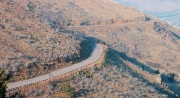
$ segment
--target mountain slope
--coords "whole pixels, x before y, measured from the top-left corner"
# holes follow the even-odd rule
[[[11,81],[15,81],[24,79],[32,77],[52,71],[55,69],[63,67],[64,67],[71,64],[68,60],[78,58],[80,57],[81,42],[83,38],[76,38],[82,34],[75,36],[71,33],[67,31],[58,31],[48,26],[45,21],[41,18],[35,17],[35,13],[31,11],[28,11],[17,3],[10,0],[5,0],[7,1],[1,1],[0,4],[0,19],[1,17],[0,24],[0,50],[0,68],[5,68],[7,69],[6,73],[11,73],[12,77]],[[87,51],[91,51],[91,49],[89,50],[85,50]],[[91,47],[89,46],[87,45],[87,47]]]
[[[155,97],[168,96],[174,98],[175,94],[179,94],[180,87],[178,84],[180,80],[178,76],[174,78],[177,81],[169,81],[168,77],[169,73],[174,73],[179,76],[180,72],[180,61],[179,63],[180,55],[180,30],[168,24],[153,17],[146,15],[141,12],[137,11],[133,8],[118,4],[110,0],[68,0],[37,0],[39,1],[32,0],[29,3],[28,0],[15,0],[13,1],[18,2],[21,7],[28,10],[33,13],[35,17],[42,19],[46,24],[57,31],[70,31],[75,34],[83,33],[87,41],[103,41],[109,48],[105,59],[103,63],[88,70],[91,75],[90,79],[84,80],[80,80],[87,76],[86,72],[81,72],[86,74],[84,75],[77,75],[77,78],[73,77],[68,80],[72,82],[73,79],[79,81],[85,81],[75,84],[71,83],[75,88],[76,93],[81,93],[84,97],[93,96],[91,93],[93,91],[98,95],[94,97],[101,97],[100,95],[110,96],[119,98],[120,97],[136,97],[136,95],[139,97]],[[159,70],[161,75],[165,77],[163,81],[164,86],[155,82],[159,82],[155,76],[155,70]],[[58,89],[60,88],[59,84],[63,82],[61,79],[54,82]],[[47,93],[43,93],[42,96],[49,96],[45,86],[42,89]],[[57,89],[51,92],[61,93],[65,93]],[[123,80],[116,78],[123,73]],[[137,85],[143,85],[134,87],[132,82],[136,82]],[[92,82],[96,84],[92,87],[88,87]],[[112,90],[112,88],[117,87],[123,88],[121,89],[117,88],[116,91]],[[108,88],[108,91],[102,91],[101,88]],[[127,92],[131,89],[135,89],[135,92]],[[117,70],[123,70],[116,73],[112,73]],[[22,91],[25,96],[32,92],[25,93]],[[88,91],[83,94],[83,90]],[[103,84],[109,85],[105,87]],[[34,97],[31,93],[30,97]],[[115,91],[118,94],[115,96]],[[64,81],[68,82],[66,78]],[[128,83],[125,82],[129,79]],[[147,87],[148,89],[144,89]]]
[[[143,21],[147,18],[146,17],[143,13],[141,13],[130,7],[125,6],[114,3],[113,4],[111,0],[104,0],[102,3],[101,0],[97,1],[93,1],[75,0],[68,0],[70,1],[64,0],[59,1],[57,0],[47,1],[41,0],[37,1],[33,0],[30,1],[34,3],[33,4],[37,6],[36,9],[36,13],[43,16],[47,17],[51,17],[51,20],[54,19],[58,18],[58,21],[64,21],[67,23],[65,24],[78,25],[83,25],[83,23],[86,25],[99,25],[106,24],[119,23],[129,21]],[[27,0],[15,0],[15,1],[20,3],[22,6],[26,8],[28,4]],[[56,16],[58,17],[53,17]],[[50,14],[51,12],[51,16]]]

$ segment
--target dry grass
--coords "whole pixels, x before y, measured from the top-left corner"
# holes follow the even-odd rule
[[[149,22],[143,22],[133,23],[135,22],[116,25],[111,25],[92,27],[94,26],[80,27],[74,27],[75,30],[83,31],[84,32],[90,37],[94,37],[104,41],[112,48],[122,53],[126,53],[129,57],[135,58],[140,62],[151,67],[155,69],[159,69],[163,72],[167,71],[170,72],[174,72],[178,74],[180,73],[178,69],[180,64],[179,59],[180,58],[179,51],[179,47],[180,43],[178,38],[171,33],[174,32],[179,35],[180,31],[172,28],[172,27],[168,25],[167,27],[162,24],[165,29],[165,31],[160,31],[163,33],[159,34],[159,31],[154,30],[154,22],[156,21],[151,21]],[[151,65],[154,64],[158,65],[158,67],[156,66]],[[152,62],[150,63],[152,64],[148,63],[147,62]]]
[[[150,97],[155,98],[164,94],[171,96],[172,92],[165,86],[155,84],[152,78],[152,71],[159,69],[161,73],[175,72],[178,76],[180,73],[180,60],[180,46],[180,31],[167,23],[161,21],[137,11],[133,8],[117,4],[109,0],[70,0],[70,2],[67,0],[39,0],[38,2],[32,1],[36,6],[35,10],[31,11],[27,11],[25,10],[28,4],[28,0],[16,0],[20,5],[13,5],[14,9],[11,9],[6,3],[8,2],[1,2],[1,17],[3,17],[2,21],[0,21],[0,26],[2,30],[0,34],[0,46],[1,50],[0,55],[4,55],[0,59],[2,63],[4,60],[11,61],[10,64],[14,64],[12,68],[14,72],[23,68],[24,67],[17,68],[16,66],[27,63],[27,67],[31,67],[31,62],[27,62],[37,57],[45,62],[50,61],[54,54],[66,57],[66,56],[77,52],[79,41],[74,40],[83,37],[77,34],[82,31],[86,37],[90,37],[104,41],[111,50],[110,51],[111,55],[109,55],[105,62],[106,67],[102,68],[97,68],[91,69],[92,77],[88,78],[80,75],[76,78],[70,78],[66,81],[70,82],[72,87],[77,91],[77,96],[88,97],[88,96],[97,97],[128,97]],[[68,33],[56,33],[59,32],[64,32],[68,29],[72,30],[74,35],[78,35],[76,38]],[[139,69],[144,65],[147,73]],[[81,27],[67,27],[67,25],[77,26],[82,25]],[[21,57],[23,57],[20,62],[14,62]],[[28,95],[29,91],[23,93],[23,95]],[[61,95],[67,97],[63,92]],[[4,66],[9,66],[6,62]],[[178,83],[180,79],[177,77]],[[34,68],[33,70],[39,71]],[[31,97],[36,95],[32,94]],[[49,27],[53,28],[55,29],[50,29]],[[20,52],[21,54],[16,54]],[[48,24],[48,26],[44,24]]]
[[[59,1],[57,0],[53,0],[49,1],[39,0],[38,3],[34,0],[30,0],[38,7],[35,9],[38,9],[37,13],[41,12],[41,15],[46,15],[46,19],[48,17],[52,17],[48,19],[56,19],[58,16],[58,21],[61,21],[61,24],[63,23],[62,21],[65,21],[65,24],[71,23],[69,24],[74,25],[80,25],[81,23],[88,22],[88,24],[93,25],[103,25],[108,24],[121,23],[131,21],[144,21],[146,18],[146,16],[142,13],[138,11],[133,8],[122,5],[120,5],[110,0],[104,0],[94,1],[90,0],[86,1],[80,0],[69,0],[71,1],[63,0]],[[28,4],[27,0],[17,0],[15,1],[19,3],[24,7],[26,7]]]
[[[138,97],[142,97],[157,98],[161,96],[167,96],[168,93],[166,93],[162,91],[154,84],[153,85],[145,79],[143,77],[126,66],[123,62],[118,65],[114,64],[113,61],[111,63],[106,61],[108,61],[108,59],[113,60],[111,59],[106,57],[106,60],[103,65],[102,64],[102,63],[95,64],[94,66],[90,66],[86,68],[82,71],[76,72],[71,75],[65,76],[61,78],[57,79],[52,80],[54,81],[49,81],[42,83],[36,84],[32,86],[28,86],[29,90],[28,90],[24,88],[16,91],[8,92],[12,94],[14,93],[12,92],[19,92],[18,96],[23,96],[23,98],[38,97],[45,97],[47,98],[51,96],[56,98],[61,97],[69,98],[68,92],[63,92],[61,88],[61,85],[65,83],[70,83],[70,85],[73,89],[74,93],[70,96],[73,97],[78,97],[82,98],[93,97],[91,98],[104,97],[121,98]],[[109,51],[107,55],[114,55],[113,51]],[[98,67],[98,66],[103,66],[102,67]]]
[[[11,81],[15,81],[25,79],[50,72],[59,68],[62,68],[71,65],[72,62],[69,60],[78,59],[76,58],[81,59],[80,58],[84,59],[88,56],[86,55],[86,57],[81,57],[82,51],[80,50],[82,47],[81,42],[83,39],[83,35],[75,32],[74,33],[67,31],[65,32],[56,29],[58,28],[51,28],[47,25],[47,21],[46,21],[41,17],[37,17],[35,16],[35,12],[29,11],[28,11],[17,3],[11,0],[4,1],[4,0],[0,2],[1,9],[0,7],[0,12],[1,10],[0,16],[1,20],[0,21],[1,28],[0,33],[0,56],[1,54],[0,61],[0,68],[5,68],[7,69],[7,73],[11,73],[12,77]],[[87,54],[91,51],[87,50],[87,49],[91,50],[89,46],[85,44],[88,48],[84,49],[89,52],[87,52]],[[56,26],[60,29],[60,25]],[[53,26],[57,24],[52,24]]]

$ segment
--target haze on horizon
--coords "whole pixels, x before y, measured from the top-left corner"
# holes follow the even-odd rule
[[[135,8],[146,13],[161,19],[171,23],[176,26],[180,27],[180,0],[152,0],[148,1],[138,0],[114,0],[115,2],[119,2],[119,3],[134,7]]]
[[[115,0],[115,1],[128,5],[132,6],[138,9],[141,9],[143,11],[147,11],[162,12],[169,12],[173,10],[177,10],[180,9],[180,1],[178,0],[152,0],[148,1],[138,0]]]

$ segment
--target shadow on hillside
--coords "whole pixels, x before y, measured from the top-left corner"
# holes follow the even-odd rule
[[[140,62],[134,58],[132,58],[126,55],[126,53],[122,53],[115,50],[111,48],[109,48],[106,54],[104,66],[112,65],[112,66],[114,65],[118,67],[119,68],[121,68],[128,72],[132,75],[132,77],[138,78],[140,81],[145,82],[146,82],[148,86],[150,86],[156,89],[156,91],[169,96],[169,98],[179,98],[177,97],[169,92],[169,91],[163,89],[165,88],[160,87],[160,84],[152,83],[146,79],[140,74],[139,74],[131,69],[130,67],[126,66],[126,64],[124,64],[122,60],[126,60],[127,62],[127,60],[133,64],[139,67],[139,68],[143,68],[145,72],[146,71],[150,73],[150,74],[154,73],[154,70],[148,66],[147,66],[144,64]],[[87,39],[93,42],[95,42],[99,41],[99,39],[88,37]],[[173,90],[171,87],[170,89],[173,91]],[[142,67],[143,65],[144,67],[144,68]]]
[[[81,56],[74,55],[76,56],[70,57],[69,56],[66,60],[66,62],[68,62],[72,61],[73,65],[74,64],[78,63],[88,58],[91,54],[93,50],[93,47],[86,41],[82,41],[80,44],[81,49],[80,50],[80,54],[79,55]]]
[[[72,98],[82,97],[82,95],[85,95],[89,93],[91,91],[86,89],[85,89],[81,89],[77,92],[75,92]]]
[[[107,55],[106,58],[107,59],[111,54],[111,57],[115,58],[114,60],[119,62],[117,63],[121,63],[117,65],[119,66],[121,69],[122,67],[123,66],[124,69],[125,67],[125,71],[128,71],[132,76],[137,78],[141,81],[148,83],[146,84],[148,85],[155,88],[156,90],[157,91],[161,93],[169,96],[169,98],[179,98],[169,92],[165,90],[161,87],[159,85],[161,84],[152,83],[146,79],[140,74],[139,74],[131,69],[130,67],[126,66],[126,64],[124,64],[122,60],[127,60],[134,64],[134,65],[139,66],[145,66],[145,65],[133,58],[129,57],[124,53],[121,53],[115,50],[110,48],[107,53],[108,57]],[[146,69],[150,72],[152,73],[153,71],[150,67],[147,66],[143,69]],[[171,90],[175,92],[174,89],[169,87]],[[122,65],[122,66],[120,66],[118,65]],[[110,52],[110,55],[109,55],[109,54]],[[113,60],[112,58],[111,60]],[[108,65],[108,62],[107,63]]]
[[[122,53],[120,52],[116,54],[120,54],[119,55],[122,59],[130,62],[140,68],[142,68],[142,70],[150,73],[150,74],[154,73],[154,70],[148,66],[140,62],[134,58],[132,58],[126,55],[126,53]]]
[[[180,96],[180,87],[178,82],[174,79],[170,79],[167,77],[170,77],[166,74],[161,74],[161,78],[163,79],[163,83],[167,84],[170,89],[176,94],[179,96]]]
[[[173,32],[172,33],[176,38],[180,39],[180,36]]]

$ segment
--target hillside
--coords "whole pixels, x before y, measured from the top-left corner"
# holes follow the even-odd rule
[[[84,48],[84,42],[80,42],[83,41],[83,37],[79,38],[78,36],[82,36],[82,34],[76,35],[75,35],[69,31],[58,31],[54,29],[47,25],[43,18],[37,17],[35,17],[35,13],[31,11],[28,11],[17,3],[10,0],[5,0],[0,2],[0,19],[1,17],[0,24],[0,50],[1,48],[0,55],[0,69],[5,68],[7,75],[9,72],[12,76],[11,81],[15,81],[25,79],[36,76],[44,74],[52,71],[58,68],[62,68],[66,66],[71,65],[73,58],[75,62],[75,58],[76,59],[80,60],[82,49],[85,49],[87,51],[91,51],[91,49],[87,49],[89,47],[90,48],[90,46],[86,45],[86,47]],[[81,59],[85,59],[90,52],[87,52],[87,55],[85,54],[84,58]]]
[[[35,5],[39,2],[42,7],[38,8],[42,10],[45,9],[47,5],[49,5],[49,10],[46,10],[47,14],[43,12],[39,15],[46,16],[50,15],[47,13],[53,13],[58,16],[57,14],[59,13],[59,17],[54,18],[52,14],[48,17],[52,17],[52,19],[56,19],[61,24],[62,20],[68,25],[61,25],[63,26],[68,29],[73,29],[84,33],[87,37],[91,37],[105,41],[111,48],[123,53],[125,53],[129,56],[136,59],[145,64],[149,66],[154,65],[158,65],[161,69],[161,67],[165,67],[161,70],[169,70],[169,72],[176,71],[174,72],[179,72],[178,67],[180,63],[178,60],[180,58],[179,54],[180,44],[179,36],[180,34],[180,30],[179,30],[171,25],[150,16],[148,16],[138,11],[133,8],[118,4],[109,0],[89,1],[75,0],[65,1],[67,0],[56,1],[58,0],[48,1],[41,0],[37,2],[33,1]],[[88,4],[86,5],[82,4],[85,2]],[[25,1],[20,1],[16,0],[19,2],[23,2]],[[24,6],[28,4],[25,2]],[[77,22],[73,24],[73,21]],[[159,69],[158,67],[154,68]],[[169,66],[167,66],[167,62]],[[69,21],[69,26],[68,24]]]
[[[121,23],[129,21],[143,21],[147,18],[146,17],[143,13],[141,13],[130,7],[125,6],[113,3],[110,3],[113,1],[109,0],[106,0],[102,2],[100,1],[93,1],[73,0],[69,0],[71,1],[63,0],[60,1],[56,0],[47,1],[41,0],[37,1],[33,0],[30,1],[38,7],[36,7],[36,11],[37,15],[44,16],[48,21],[51,20],[55,21],[56,20],[60,22],[60,24],[65,25],[79,26],[80,25],[103,25],[117,23]],[[27,0],[16,0],[16,2],[18,2],[24,7],[26,7],[28,4]]]
[[[40,31],[45,25],[51,27],[48,31],[39,36],[49,35],[51,30],[54,32],[53,30],[67,33],[59,33],[64,35],[73,33],[75,35],[63,39],[68,42],[72,37],[82,33],[86,40],[92,42],[92,41],[97,42],[98,41],[103,42],[109,47],[104,60],[100,63],[90,67],[84,72],[83,70],[79,72],[77,76],[70,75],[66,78],[47,82],[43,84],[38,84],[34,86],[31,86],[31,90],[25,90],[25,89],[14,91],[18,92],[19,96],[34,97],[42,96],[47,97],[57,96],[68,97],[80,96],[85,98],[90,97],[96,98],[99,97],[106,97],[106,96],[114,98],[146,97],[155,98],[163,97],[167,96],[171,98],[175,98],[179,95],[180,85],[179,86],[180,80],[179,76],[180,74],[180,30],[167,23],[150,16],[144,14],[130,7],[116,3],[111,0],[47,0],[31,0],[31,3],[26,0],[14,0],[20,7],[38,19],[42,20],[41,26]],[[157,79],[155,73],[158,69],[160,73],[160,77],[163,79],[161,84]],[[176,74],[175,79],[176,80],[170,81],[169,76],[170,72]],[[63,91],[64,82],[69,83],[68,86],[71,90]],[[73,43],[67,43],[63,45],[76,45]],[[35,21],[35,19],[28,18],[28,21]],[[34,53],[37,55],[31,48],[29,51]],[[36,26],[31,30],[36,30],[37,26]],[[78,36],[77,39],[81,39],[82,36]],[[65,32],[67,31],[71,31],[71,33]],[[29,48],[21,48],[26,50]],[[67,51],[67,48],[63,48]],[[38,41],[43,41],[42,39]],[[37,34],[37,32],[33,31]],[[54,46],[53,44],[49,44]],[[50,51],[54,51],[54,49]]]

